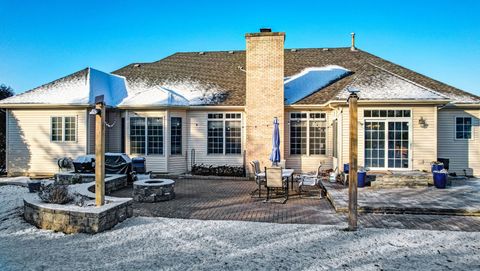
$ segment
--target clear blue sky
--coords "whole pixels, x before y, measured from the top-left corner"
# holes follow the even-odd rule
[[[0,82],[11,86],[19,93],[89,66],[106,71],[112,71],[130,63],[156,61],[178,51],[197,51],[245,49],[244,33],[255,32],[261,27],[270,27],[275,31],[287,32],[286,48],[316,47],[344,47],[350,44],[350,32],[357,32],[357,46],[362,49],[457,87],[480,95],[480,1],[346,1],[262,1],[190,1],[100,1],[38,1],[0,0]]]

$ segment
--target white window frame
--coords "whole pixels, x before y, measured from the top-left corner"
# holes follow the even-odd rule
[[[407,171],[413,169],[413,130],[414,112],[411,107],[400,107],[396,108],[364,108],[362,111],[362,117],[363,121],[361,122],[363,131],[363,137],[360,139],[363,140],[363,165],[365,168],[365,123],[368,121],[381,121],[385,123],[385,167],[369,167],[369,169],[374,170],[384,170]],[[388,167],[388,121],[404,122],[408,122],[409,130],[408,129],[409,136],[408,140],[409,140],[408,148],[409,154],[408,160],[409,166],[408,168],[392,168]],[[410,110],[410,117],[388,117],[388,110]],[[369,110],[387,110],[387,117],[365,117],[365,112],[363,112]]]
[[[206,137],[207,140],[206,145],[207,151],[206,149],[207,155],[212,156],[224,155],[229,156],[241,156],[242,154],[243,142],[243,116],[242,112],[208,112],[207,114]],[[223,125],[223,130],[222,134],[223,138],[223,152],[221,153],[209,153],[208,146],[208,125],[209,121],[222,121]],[[240,123],[241,134],[240,135],[240,153],[226,153],[226,122],[228,121],[239,121]],[[226,114],[240,114],[240,118],[226,118]],[[209,118],[208,115],[211,114],[222,114],[222,118]]]
[[[54,142],[59,143],[63,142],[64,143],[73,143],[78,142],[78,116],[74,115],[70,115],[66,116],[51,116],[50,119],[50,142]],[[74,118],[75,120],[75,125],[74,129],[75,140],[67,140],[65,139],[66,133],[66,124],[65,119],[68,118]],[[61,140],[53,140],[53,118],[61,118],[62,122],[62,128],[61,126],[62,135]]]
[[[470,116],[465,116],[459,115],[461,116],[455,116],[454,119],[454,130],[453,128],[454,134],[454,140],[459,141],[469,141],[474,140],[474,122],[473,124],[474,118]],[[469,138],[457,138],[457,119],[459,119],[460,118],[470,118],[471,120],[471,137]]]
[[[166,150],[165,152],[166,136],[166,128],[165,121],[166,117],[164,116],[138,116],[132,115],[134,116],[129,116],[128,129],[128,133],[129,147],[128,151],[130,155],[135,155],[156,156],[160,157],[165,156]],[[159,118],[161,119],[162,127],[162,144],[163,142],[162,154],[149,154],[148,151],[148,118]],[[131,119],[134,118],[143,118],[145,122],[145,128],[144,126],[145,133],[144,137],[145,143],[145,149],[144,153],[132,153],[131,150]]]
[[[328,114],[324,111],[293,111],[288,113],[289,121],[289,132],[288,136],[289,140],[288,142],[289,150],[289,156],[304,156],[323,157],[327,156],[328,146]],[[306,147],[306,154],[292,154],[291,151],[291,141],[290,143],[292,122],[298,120],[307,122],[306,140],[307,138]],[[325,122],[325,154],[310,154],[310,121],[321,121]],[[310,118],[310,114],[317,114],[319,113],[325,115],[325,118]],[[292,114],[306,114],[306,118],[292,118]]]

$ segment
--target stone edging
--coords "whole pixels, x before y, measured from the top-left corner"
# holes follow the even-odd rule
[[[408,207],[404,208],[400,207],[392,207],[386,206],[376,207],[362,206],[358,206],[357,211],[359,213],[370,213],[393,214],[410,214],[433,215],[443,215],[466,216],[480,216],[480,210],[455,209],[439,208],[429,208],[413,207],[415,208]],[[327,199],[329,200],[336,212],[343,213],[348,213],[348,206],[341,205],[337,203],[332,195],[326,190],[327,195]]]
[[[120,198],[105,196],[106,204],[100,207],[81,207],[73,205],[64,205],[44,203],[40,200],[36,194],[28,194],[24,199],[24,217],[26,221],[40,228],[69,233],[77,233],[81,232],[88,233],[98,233],[109,229],[129,217],[133,216],[132,198]],[[127,175],[112,175],[105,180],[106,191],[110,190],[109,192],[122,188],[127,184]],[[94,182],[74,185],[70,185],[68,189],[91,199],[95,199],[95,195],[92,191],[95,186]]]

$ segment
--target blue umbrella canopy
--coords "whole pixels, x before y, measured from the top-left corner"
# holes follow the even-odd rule
[[[280,153],[280,140],[279,123],[277,118],[274,118],[273,134],[272,141],[272,151],[270,157],[270,161],[272,161],[272,164],[276,165],[280,162],[281,158]]]

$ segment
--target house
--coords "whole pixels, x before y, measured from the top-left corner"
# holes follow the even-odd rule
[[[51,174],[58,171],[57,160],[62,157],[73,157],[94,152],[94,116],[89,114],[96,95],[104,94],[107,107],[106,148],[108,152],[124,152],[133,157],[144,156],[149,170],[177,174],[187,172],[193,164],[248,166],[247,160],[259,159],[263,165],[267,165],[270,151],[273,118],[278,118],[282,136],[281,151],[288,167],[300,172],[314,170],[321,161],[334,168],[348,162],[348,135],[349,119],[346,101],[350,87],[359,90],[359,134],[358,143],[359,165],[377,170],[429,170],[431,162],[440,158],[450,159],[450,172],[480,175],[480,97],[474,95],[425,76],[356,48],[353,40],[350,48],[284,49],[285,33],[263,29],[258,33],[246,34],[246,51],[230,51],[177,53],[152,63],[134,63],[110,73],[88,68],[0,102],[0,107],[7,111],[7,170],[10,175],[26,174],[33,175]]]

